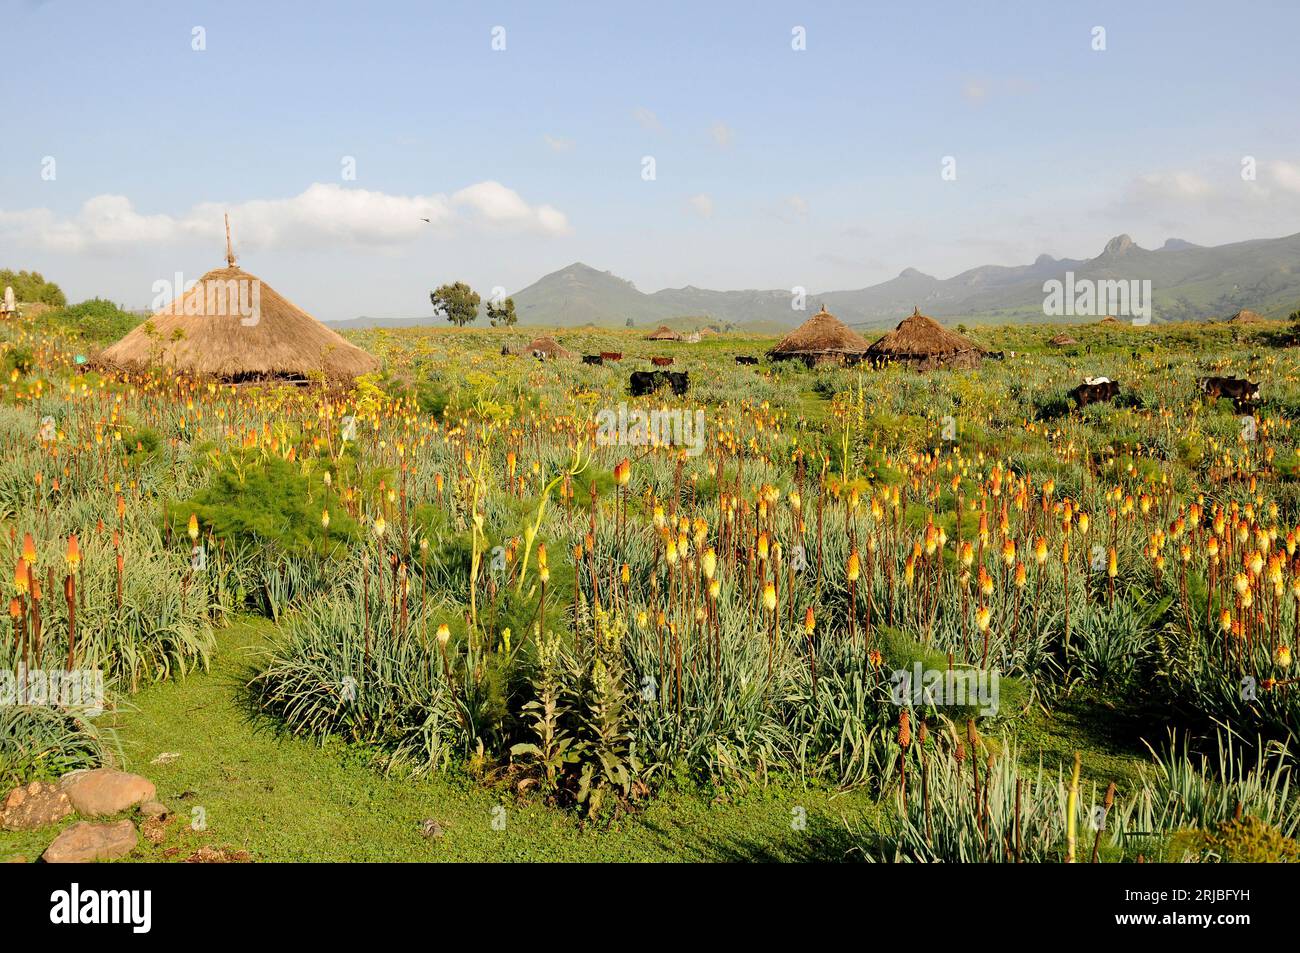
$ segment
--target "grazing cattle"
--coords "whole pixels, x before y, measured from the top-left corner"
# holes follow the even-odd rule
[[[688,372],[661,372],[661,377],[666,380],[671,387],[675,395],[680,396],[684,396],[688,390],[689,384]]]
[[[590,365],[603,365],[603,357],[598,354],[596,355],[582,355],[582,363]]]
[[[651,360],[652,364],[657,367],[663,367],[672,366],[674,359],[670,357],[652,357]]]
[[[670,386],[675,395],[682,396],[687,392],[689,385],[689,372],[633,371],[630,378],[630,388],[632,396],[645,396],[649,395],[662,386]]]
[[[751,356],[737,355],[734,362],[738,365],[756,365],[760,362],[757,357]]]
[[[1081,408],[1090,404],[1112,401],[1119,393],[1119,384],[1104,377],[1085,378],[1085,382],[1069,392],[1069,396],[1074,400],[1077,406]]]
[[[984,355],[988,359],[1000,361],[1004,360],[1006,355],[1004,351],[990,351]]]
[[[603,361],[621,361],[623,357],[622,352],[600,352],[600,356]]]
[[[1201,379],[1200,385],[1203,392],[1210,397],[1215,399],[1226,397],[1232,400],[1235,408],[1239,412],[1254,406],[1260,398],[1260,384],[1232,377],[1212,377]]]

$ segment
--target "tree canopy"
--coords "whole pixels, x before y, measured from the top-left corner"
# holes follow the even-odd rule
[[[430,300],[434,308],[435,314],[444,316],[448,322],[460,327],[475,322],[481,297],[462,281],[441,286],[430,294]]]
[[[9,269],[0,269],[0,294],[4,287],[12,287],[17,301],[28,303],[42,303],[60,307],[66,305],[66,296],[56,283],[46,281],[39,272],[22,270],[16,272]]]

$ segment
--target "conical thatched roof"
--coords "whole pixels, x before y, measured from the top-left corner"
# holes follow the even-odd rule
[[[1265,317],[1258,313],[1248,309],[1242,309],[1227,319],[1227,323],[1241,324],[1244,323],[1262,323],[1268,321]]]
[[[558,359],[571,358],[575,356],[573,352],[566,349],[549,336],[543,336],[535,339],[525,347],[524,353],[531,354],[539,354],[550,359]]]
[[[823,306],[821,310],[783,338],[769,353],[772,358],[779,359],[798,357],[806,360],[855,358],[860,356],[868,349],[868,342],[829,312]]]
[[[316,374],[339,381],[377,370],[381,362],[313,318],[259,279],[232,264],[206,273],[193,287],[97,356],[95,363],[108,369],[137,370],[163,366],[178,373],[232,380],[272,378],[301,378]]]
[[[1078,341],[1066,333],[1061,332],[1051,338],[1048,343],[1052,346],[1059,347],[1073,346],[1078,344]]]
[[[984,354],[984,349],[969,339],[945,328],[932,318],[922,315],[917,307],[913,314],[899,323],[893,331],[886,334],[868,347],[867,357],[878,364],[891,361],[911,364],[922,370],[938,367],[970,367],[978,365]]]
[[[1098,322],[1096,323],[1103,324],[1118,324],[1120,323],[1116,317],[1109,315],[1107,315]]]
[[[675,341],[680,340],[680,335],[665,325],[661,325],[660,327],[646,337],[645,340],[666,341]]]

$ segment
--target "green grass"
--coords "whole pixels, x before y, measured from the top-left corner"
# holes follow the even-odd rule
[[[363,753],[334,742],[325,746],[277,735],[269,725],[252,722],[239,699],[241,683],[274,629],[262,621],[243,620],[220,633],[211,672],[146,688],[116,720],[126,767],[155,781],[159,797],[174,813],[161,846],[141,843],[132,860],[182,860],[202,845],[249,851],[255,861],[616,861],[839,860],[849,848],[843,818],[871,808],[865,794],[776,788],[728,794],[712,801],[704,792],[671,792],[653,801],[645,810],[601,828],[583,828],[573,816],[535,802],[518,803],[512,794],[465,779],[443,777],[416,781],[387,777],[369,766]],[[19,855],[35,860],[57,833],[54,827],[35,832],[0,833],[0,861]],[[426,839],[418,828],[424,818],[435,818],[446,832],[442,838]],[[198,833],[188,827],[194,808],[204,809],[208,830]],[[494,809],[505,807],[505,830],[493,829]],[[150,763],[164,751],[181,755],[166,765]],[[804,830],[795,829],[799,807],[807,814]]]
[[[875,818],[877,808],[864,791],[844,793],[785,785],[722,793],[669,789],[637,813],[604,826],[584,826],[572,815],[461,776],[412,780],[386,776],[370,765],[364,752],[333,741],[323,746],[278,734],[270,724],[251,719],[241,697],[244,682],[275,628],[262,620],[244,619],[220,632],[211,671],[146,688],[114,719],[126,768],[149,777],[174,815],[161,845],[142,843],[131,859],[145,861],[183,860],[201,846],[247,850],[255,861],[804,861],[845,859],[851,845],[844,822]],[[1075,748],[1083,748],[1085,773],[1102,783],[1131,781],[1143,757],[1130,733],[1116,728],[1115,713],[1081,701],[1062,705],[1051,718],[1030,716],[1017,724],[1024,751],[1042,752],[1046,766],[1069,761]],[[58,832],[56,827],[33,832],[0,833],[0,861],[20,855],[35,860]],[[445,830],[441,838],[425,838],[418,827],[424,818],[435,818]],[[207,830],[198,833],[188,826],[197,807],[206,814]],[[151,761],[166,751],[180,757],[163,765]],[[505,830],[493,827],[503,807]]]

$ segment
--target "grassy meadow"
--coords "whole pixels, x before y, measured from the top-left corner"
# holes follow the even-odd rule
[[[109,692],[103,715],[25,704],[0,706],[0,789],[101,762],[152,776],[177,819],[137,857],[182,860],[207,843],[264,860],[452,859],[1018,861],[1299,860],[1300,806],[1290,782],[1300,729],[1300,456],[1300,352],[1286,324],[1077,325],[1068,349],[1046,345],[1059,326],[970,327],[971,337],[1006,356],[965,372],[769,364],[772,338],[727,334],[692,343],[643,341],[643,330],[565,330],[556,336],[572,352],[622,351],[624,360],[602,366],[501,355],[537,331],[433,328],[349,332],[384,368],[348,387],[237,386],[158,376],[101,375],[80,361],[123,330],[117,316],[92,307],[90,324],[56,311],[0,328],[0,555],[12,630],[0,643],[0,670],[100,670]],[[619,406],[703,411],[703,452],[666,445],[603,445],[596,416]],[[691,376],[688,394],[630,398],[627,377],[663,355]],[[1201,394],[1197,379],[1213,373],[1261,382],[1262,399],[1250,415]],[[1085,375],[1119,381],[1116,401],[1078,410],[1066,395]],[[0,835],[0,858],[38,854],[48,832]],[[925,673],[939,691],[898,693],[899,672]],[[954,697],[962,681],[991,687],[991,697]]]

